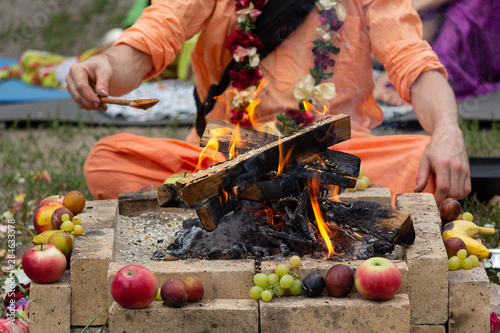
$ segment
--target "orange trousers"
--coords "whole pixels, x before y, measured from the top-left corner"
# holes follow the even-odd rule
[[[84,172],[88,186],[95,199],[116,199],[121,192],[136,191],[147,185],[152,185],[156,187],[172,174],[191,173],[195,170],[202,148],[179,140],[164,138],[150,138],[126,133],[122,133],[104,138],[95,144],[91,150],[84,166]],[[408,193],[414,191],[420,159],[431,136],[419,135],[394,135],[392,136],[371,136],[351,139],[336,145],[331,148],[352,154],[361,158],[361,166],[373,185],[379,184],[391,189],[393,204],[395,196],[399,193]],[[223,154],[218,154],[215,161],[203,160],[201,167],[206,168],[210,165],[224,160]],[[434,193],[435,187],[434,179],[430,179],[425,191]]]

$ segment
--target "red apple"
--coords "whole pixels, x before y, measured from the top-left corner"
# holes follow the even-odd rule
[[[42,244],[40,245],[36,245],[28,249],[24,254],[22,258],[22,264],[25,274],[33,281],[37,283],[47,283],[54,282],[60,279],[65,272],[67,264],[65,255],[55,246],[51,244]]]
[[[171,307],[175,307],[179,308],[185,305],[189,297],[189,289],[185,282],[179,279],[173,278],[168,280],[162,285],[161,292],[161,297],[165,305]]]
[[[401,275],[399,270],[396,265],[386,258],[374,257],[364,261],[357,269],[355,275],[355,284],[358,292],[363,298],[374,300],[386,300],[392,298],[398,291],[401,285]]]
[[[142,266],[130,264],[125,266],[118,271],[114,277],[111,284],[111,295],[116,302],[123,307],[130,308],[142,308],[147,306],[154,301],[158,290],[158,281],[154,274],[148,269]]]
[[[52,202],[56,202],[62,205],[65,196],[63,195],[52,195],[45,198],[39,203],[38,207],[39,207],[48,203]]]
[[[325,277],[325,282],[327,290],[331,296],[340,297],[345,297],[349,292],[352,288],[354,283],[354,275],[350,267],[342,264],[338,264],[331,267],[328,271]]]
[[[39,205],[34,215],[33,220],[34,227],[37,234],[41,233],[48,230],[53,230],[54,228],[51,222],[51,218],[53,213],[57,208],[64,207],[63,205],[56,202],[49,202],[42,205]]]
[[[188,301],[191,302],[195,302],[203,298],[204,292],[204,288],[201,282],[195,278],[189,277],[183,280],[186,284],[188,287],[189,292]]]
[[[447,198],[441,203],[439,207],[439,211],[443,226],[448,222],[456,220],[460,216],[461,212],[461,206],[460,202],[455,199],[451,198]]]
[[[458,251],[462,249],[468,250],[467,249],[465,242],[460,238],[456,237],[450,237],[444,242],[445,248],[447,252],[448,258],[451,258],[452,256],[456,256]]]

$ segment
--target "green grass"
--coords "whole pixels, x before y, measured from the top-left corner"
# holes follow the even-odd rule
[[[460,126],[464,135],[464,139],[467,150],[468,156],[491,156],[500,157],[500,124],[497,122],[492,122],[490,127],[481,127],[479,122],[476,120],[460,120]]]
[[[120,0],[98,0],[86,1],[77,14],[72,8],[73,2],[66,0],[60,0],[56,9],[47,19],[46,23],[41,24],[27,20],[10,21],[7,19],[2,23],[0,33],[0,44],[5,45],[14,44],[19,55],[27,49],[47,51],[67,56],[76,55],[91,48],[98,46],[104,32],[117,27],[122,27],[122,23],[127,13],[128,8],[123,9],[118,6]]]

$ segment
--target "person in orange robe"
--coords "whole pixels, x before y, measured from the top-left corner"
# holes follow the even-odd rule
[[[332,147],[361,157],[361,166],[371,181],[390,188],[393,196],[399,193],[428,191],[434,193],[438,204],[447,197],[462,199],[470,192],[470,172],[462,134],[458,125],[458,113],[454,96],[446,79],[446,71],[427,42],[421,40],[421,21],[408,0],[342,0],[342,5],[347,15],[333,42],[341,51],[335,56],[334,75],[325,81],[335,83],[336,96],[327,102],[330,114],[344,113],[351,117],[352,138]],[[130,29],[126,30],[116,44],[104,52],[72,67],[66,79],[69,91],[76,103],[85,109],[105,110],[107,105],[100,103],[99,96],[120,96],[136,88],[144,80],[155,76],[173,61],[183,42],[202,31],[192,55],[192,64],[197,89],[201,99],[205,99],[209,86],[217,83],[233,55],[225,46],[227,37],[238,28],[234,0],[206,0],[162,1],[153,2]],[[193,130],[186,142],[170,139],[147,138],[128,134],[120,134],[101,139],[92,149],[85,164],[85,175],[89,188],[96,199],[116,198],[120,192],[137,190],[146,185],[159,185],[171,174],[194,171],[201,150],[197,134]],[[319,16],[318,9],[314,8],[299,27],[275,50],[260,62],[259,67],[268,83],[255,112],[255,118],[259,124],[274,120],[278,112],[288,108],[297,109],[297,103],[292,93],[300,79],[314,67],[313,40],[318,38]],[[372,136],[369,131],[383,121],[383,114],[372,97],[374,85],[371,54],[380,62],[384,64],[390,78],[403,100],[412,104],[422,126],[430,135]],[[206,119],[230,120],[230,111],[221,97]],[[202,167],[206,167],[215,161],[204,160]],[[219,154],[216,161],[223,159]]]

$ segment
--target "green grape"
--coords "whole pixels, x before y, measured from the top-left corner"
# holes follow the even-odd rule
[[[464,212],[462,215],[462,219],[467,221],[471,221],[472,223],[473,219],[473,215],[469,212]]]
[[[284,288],[283,288],[278,284],[276,285],[272,288],[272,291],[274,295],[275,296],[279,297],[283,296],[284,292],[285,292]]]
[[[81,223],[81,217],[79,216],[74,216],[72,220],[72,222],[76,225],[82,224]]]
[[[470,269],[472,266],[472,261],[471,259],[467,257],[462,260],[462,267],[466,269]]]
[[[281,277],[287,274],[288,274],[288,267],[283,264],[281,264],[276,266],[275,271],[276,275],[278,275],[278,277]]]
[[[463,259],[467,257],[467,250],[463,249],[461,249],[457,252],[456,256],[460,259]]]
[[[296,268],[300,267],[301,263],[301,260],[299,256],[294,255],[289,259],[289,263],[291,268]]]
[[[269,274],[268,278],[268,282],[272,285],[274,285],[278,283],[280,279],[279,276],[274,273],[270,273],[272,274]]]
[[[273,295],[271,291],[269,290],[264,290],[261,294],[261,299],[266,302],[269,302],[273,297]]]
[[[456,256],[453,256],[449,258],[448,263],[449,270],[454,271],[452,270],[456,270],[461,267],[461,259]]]
[[[289,289],[292,295],[296,295],[294,296],[301,294],[302,290],[301,281],[297,279],[295,280],[294,280],[293,284]]]
[[[265,274],[261,273],[257,273],[254,277],[253,280],[254,284],[262,288],[266,288],[268,286],[267,281],[268,283],[268,276]]]
[[[360,178],[364,176],[364,170],[361,168],[360,168],[358,177],[356,178]]]
[[[356,186],[358,191],[363,191],[367,189],[369,184],[368,183],[365,179],[366,178],[360,178],[357,180],[357,184]]]
[[[253,286],[250,290],[249,295],[250,293],[250,297],[257,300],[261,298],[261,293],[262,295],[263,289],[261,287],[257,286]]]
[[[470,255],[469,257],[471,260],[473,268],[474,267],[478,266],[479,260],[477,257],[478,256],[472,255]]]
[[[66,221],[70,220],[69,215],[70,214],[63,214],[61,217],[61,221],[65,222]]]
[[[74,223],[68,220],[68,221],[63,222],[60,227],[60,230],[68,232],[71,232],[74,228]]]
[[[291,275],[287,274],[283,276],[282,276],[280,280],[280,286],[286,289],[290,288],[293,284],[294,283],[294,279]]]

